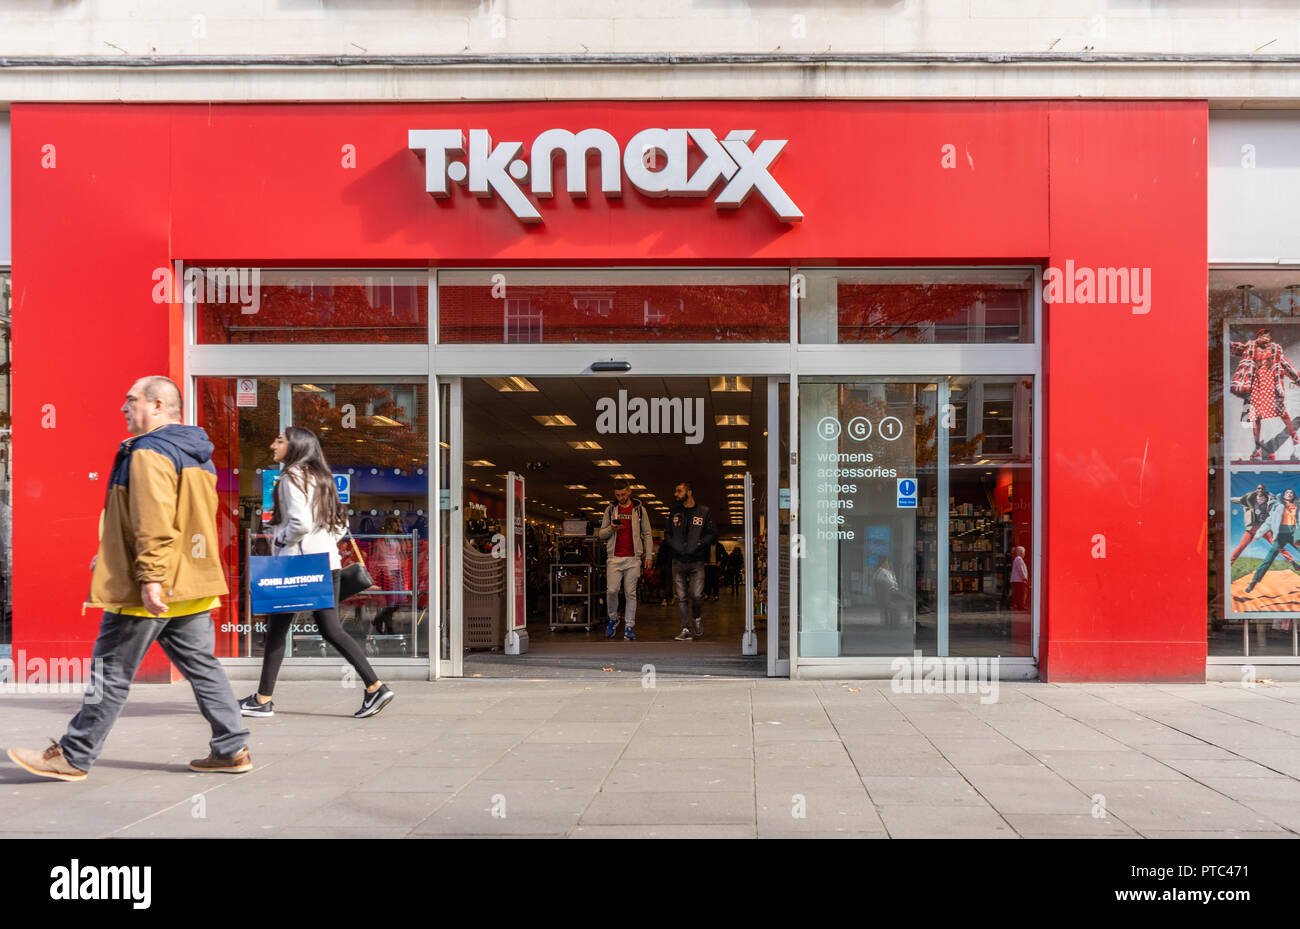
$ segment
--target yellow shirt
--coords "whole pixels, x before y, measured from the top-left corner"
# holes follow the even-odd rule
[[[172,618],[186,616],[204,612],[215,608],[220,605],[220,598],[215,596],[184,601],[180,601],[167,604],[168,610],[158,618]],[[144,617],[154,617],[144,606],[138,607],[126,607],[113,611],[121,615]]]

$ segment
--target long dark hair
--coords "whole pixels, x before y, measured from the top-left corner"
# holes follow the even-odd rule
[[[289,426],[283,431],[288,447],[282,462],[282,480],[294,480],[307,496],[309,481],[315,488],[312,510],[313,528],[326,528],[341,532],[348,524],[347,508],[340,501],[332,473],[325,458],[318,439],[314,433],[301,427]],[[279,489],[277,488],[273,512],[274,524],[279,525],[283,522]]]

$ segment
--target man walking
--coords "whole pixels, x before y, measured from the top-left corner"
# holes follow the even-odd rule
[[[623,591],[626,604],[624,615],[626,641],[633,641],[637,600],[637,587],[643,564],[648,571],[652,561],[653,538],[649,516],[640,502],[632,500],[630,486],[625,480],[615,483],[614,495],[617,502],[606,507],[597,536],[607,543],[606,576],[607,638],[612,638],[617,631],[619,590]]]
[[[673,559],[672,576],[682,630],[675,640],[688,641],[702,636],[701,602],[705,581],[705,562],[718,535],[714,518],[708,507],[695,503],[692,482],[684,481],[677,485],[673,494],[679,505],[670,513],[668,529],[665,534],[664,545],[669,548]],[[691,627],[692,618],[694,626],[693,634]]]
[[[156,641],[192,686],[198,707],[212,728],[209,757],[190,762],[192,771],[241,773],[252,770],[247,729],[241,728],[241,715],[227,677],[213,654],[214,632],[210,612],[228,590],[218,555],[216,473],[210,457],[214,448],[202,429],[182,424],[181,394],[174,382],[163,376],[144,377],[132,386],[121,409],[132,437],[121,443],[114,462],[101,521],[101,537],[92,568],[89,606],[104,608],[100,629],[93,651],[91,684],[79,713],[72,719],[63,738],[44,750],[10,748],[8,757],[31,774],[68,781],[83,780],[101,751],[124,704],[133,679],[150,645]]]

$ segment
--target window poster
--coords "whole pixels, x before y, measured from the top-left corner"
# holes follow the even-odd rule
[[[1300,469],[1300,435],[1296,423],[1300,410],[1300,321],[1236,321],[1227,324],[1225,372],[1231,372],[1230,378],[1225,377],[1225,445],[1230,465],[1251,465],[1261,463],[1276,463]]]
[[[1297,536],[1297,523],[1300,516],[1300,473],[1280,470],[1260,471],[1241,470],[1231,473],[1228,512],[1228,549],[1227,554],[1229,615],[1267,617],[1279,613],[1300,613],[1300,540]]]
[[[1271,619],[1300,612],[1300,551],[1297,524],[1300,520],[1300,340],[1300,320],[1236,319],[1225,323],[1224,354],[1224,396],[1225,508],[1228,537],[1224,549],[1226,617]]]

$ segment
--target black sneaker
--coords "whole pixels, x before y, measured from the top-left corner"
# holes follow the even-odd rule
[[[242,716],[257,717],[269,717],[274,716],[273,701],[268,700],[266,703],[259,703],[256,698],[256,693],[245,698],[239,702],[239,708]]]
[[[366,718],[377,714],[395,698],[395,694],[384,683],[375,692],[363,694],[363,702],[359,710],[354,713],[354,718]]]

